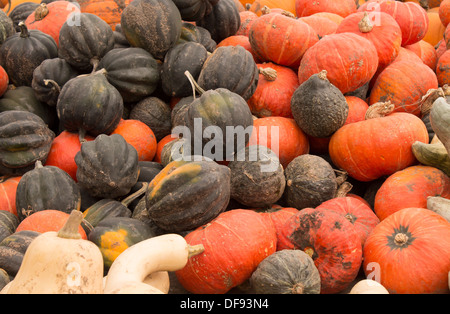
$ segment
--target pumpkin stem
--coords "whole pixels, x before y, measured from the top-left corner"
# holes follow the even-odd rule
[[[328,80],[327,77],[327,71],[325,70],[323,70],[318,73],[318,78],[324,80]]]
[[[376,118],[383,117],[388,115],[394,111],[395,107],[390,101],[386,101],[388,102],[381,102],[375,103],[368,108],[366,112],[365,117],[366,120]]]
[[[280,13],[283,15],[291,18],[295,18],[295,15],[292,13],[288,11],[284,10]]]
[[[39,168],[43,168],[43,165],[41,161],[39,160],[38,159],[35,163],[35,169]]]
[[[353,187],[354,186],[350,183],[346,181],[339,186],[339,187],[336,192],[335,197],[344,197],[350,192]]]
[[[359,30],[363,33],[367,33],[373,30],[373,25],[370,19],[368,12],[364,12],[364,16],[358,24]]]
[[[58,231],[57,236],[61,238],[72,239],[79,239],[82,237],[81,236],[78,231],[80,225],[83,219],[83,215],[81,211],[77,210],[72,210],[72,211],[63,227]]]
[[[251,4],[250,3],[246,3],[245,6],[245,10],[248,11],[250,10],[251,6]]]
[[[21,20],[18,24],[18,25],[20,29],[20,37],[22,38],[26,38],[30,36],[29,32],[24,22],[22,21]]]
[[[394,241],[396,245],[401,246],[405,245],[408,241],[408,239],[409,239],[407,235],[403,233],[397,233],[394,238]]]
[[[268,14],[272,11],[271,10],[268,6],[264,5],[261,9],[260,12],[261,10],[262,15]]]
[[[41,3],[36,9],[34,13],[35,19],[35,21],[39,21],[43,19],[48,15],[49,11],[49,10],[46,4],[45,3]]]
[[[93,67],[91,74],[92,72],[92,74],[96,72],[97,72],[97,68],[99,64],[99,62],[100,62],[98,58],[92,58],[90,61],[90,62]],[[106,69],[105,72],[106,74]]]
[[[419,105],[420,110],[422,115],[428,115],[430,111],[435,100],[440,97],[445,97],[445,95],[444,91],[440,86],[440,88],[428,90],[426,94],[421,98]]]
[[[198,93],[202,94],[206,91],[200,87],[192,76],[190,72],[189,71],[185,71],[184,74],[186,75],[192,86],[193,92],[193,96],[194,100],[196,99],[195,95],[195,91],[200,92]]]
[[[312,258],[314,254],[314,249],[310,247],[306,247],[304,250],[304,252],[310,256]]]
[[[336,175],[336,181],[338,186],[342,185],[347,179],[348,177],[348,173],[345,171],[334,169],[334,171]]]
[[[45,85],[52,84],[54,89],[56,89],[59,94],[61,89],[59,85],[56,81],[50,79],[44,79],[43,81]]]
[[[259,73],[262,74],[267,81],[275,81],[277,78],[277,71],[274,69],[269,67],[267,68],[259,68]]]
[[[83,129],[79,129],[78,136],[79,134],[79,140],[81,144],[85,142],[86,142],[85,135],[86,135],[86,131]]]
[[[143,182],[143,186],[138,190],[135,192],[131,194],[121,201],[121,202],[123,205],[128,207],[129,204],[134,200],[145,192],[148,186],[148,182]]]
[[[194,246],[188,245],[188,258],[189,258],[202,253],[203,251],[204,253],[204,248],[203,244],[200,244],[196,245],[192,245]]]
[[[304,292],[304,285],[300,283],[296,283],[296,285],[295,283],[292,289],[292,294],[303,294]]]
[[[448,84],[446,84],[441,87],[444,93],[444,96],[450,96],[450,86],[449,88]]]

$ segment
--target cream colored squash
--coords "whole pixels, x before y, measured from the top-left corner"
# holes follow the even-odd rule
[[[10,284],[4,287],[6,293],[12,294],[103,294],[103,258],[99,249],[93,242],[82,239],[78,232],[78,228],[83,218],[82,213],[77,210],[73,210],[65,225],[57,232],[44,232],[31,242],[25,254],[21,265],[17,274]]]
[[[166,271],[175,271],[183,268],[186,264],[189,257],[203,252],[203,245],[193,246],[188,245],[184,238],[177,234],[165,234],[160,236],[154,237],[137,243],[131,246],[121,253],[114,261],[110,268],[106,277],[104,292],[105,294],[122,293],[144,294],[151,293],[167,293],[168,289],[162,287],[169,287],[169,278],[161,276],[148,280],[149,276],[157,272]]]
[[[389,294],[388,290],[382,285],[378,282],[374,280],[370,279],[363,279],[356,283],[350,291],[349,294]]]
[[[431,210],[435,212],[443,217],[448,221],[450,222],[450,200],[439,196],[429,196],[427,199],[427,209]]]
[[[170,286],[170,282],[169,275],[167,271],[161,271],[150,274],[144,280],[144,284],[150,285],[159,290],[165,294],[169,293]],[[103,282],[105,286],[106,282],[107,276],[105,276]]]

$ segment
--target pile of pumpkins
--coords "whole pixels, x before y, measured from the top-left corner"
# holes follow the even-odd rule
[[[0,19],[0,293],[174,293],[213,294],[242,293],[275,294],[450,293],[450,88],[450,0],[408,1],[376,0],[134,0],[117,2],[97,0],[0,1]],[[230,126],[239,133],[228,134]]]

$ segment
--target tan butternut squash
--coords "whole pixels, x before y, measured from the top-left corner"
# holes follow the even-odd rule
[[[448,154],[447,150],[441,141],[435,136],[431,143],[424,143],[417,140],[412,146],[412,151],[417,160],[422,164],[434,167],[443,171],[446,175],[450,176],[450,157]]]
[[[168,289],[163,292],[161,288],[170,283],[168,277],[161,276],[156,280],[149,280],[149,275],[163,271],[175,271],[183,268],[186,264],[189,257],[203,252],[203,245],[193,246],[188,245],[184,238],[177,234],[165,234],[160,236],[154,237],[137,243],[131,246],[124,251],[115,259],[108,272],[105,284],[104,293],[109,294],[123,293],[146,294],[167,293]]]
[[[388,290],[381,284],[378,282],[374,280],[370,279],[364,279],[357,282],[350,291],[349,294],[389,294]]]
[[[103,293],[103,259],[99,248],[93,243],[87,240],[82,239],[77,230],[83,218],[81,211],[73,210],[62,229],[57,232],[45,232],[34,239],[30,244],[25,254],[21,265],[17,274],[10,285],[6,286],[8,294],[98,294]]]

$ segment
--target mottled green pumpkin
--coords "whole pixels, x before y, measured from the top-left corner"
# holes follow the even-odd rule
[[[175,0],[173,1],[179,10],[181,15],[181,18],[185,21],[195,21],[199,20],[204,17],[205,14],[209,14],[212,10],[214,5],[216,5],[220,0]]]
[[[34,231],[23,230],[14,233],[4,239],[0,243],[0,268],[4,269],[7,272],[11,280],[15,277],[22,263],[23,258],[26,251],[29,245],[40,233]]]
[[[332,198],[335,196],[338,186],[336,175],[331,165],[323,158],[319,156],[308,154],[304,154],[293,159],[285,169],[286,185],[284,199],[289,207],[293,207],[300,210],[309,207],[315,208],[323,202]]]
[[[250,281],[252,292],[259,294],[319,294],[321,286],[319,272],[312,258],[307,254],[300,250],[281,250],[270,255],[263,260],[252,274]]]
[[[146,206],[149,216],[157,226],[169,232],[177,232],[191,230],[196,228],[210,221],[219,215],[225,209],[228,204],[230,196],[230,171],[228,167],[220,165],[211,161],[187,161],[182,160],[170,162],[150,183],[146,195]]]
[[[0,291],[11,281],[8,274],[5,270],[0,268]]]
[[[104,261],[105,273],[120,253],[134,244],[150,238],[155,235],[149,225],[139,220],[128,217],[108,217],[99,222],[95,228],[89,233],[88,239],[97,245],[102,253]]]
[[[313,75],[296,89],[293,94],[291,100],[291,111],[296,122],[303,131],[310,136],[322,138],[330,136],[342,126],[343,126],[347,118],[349,108],[345,98],[341,91],[328,80],[326,76],[326,71],[321,72]]]
[[[41,162],[37,161],[34,169],[27,172],[22,176],[17,187],[16,194],[16,208],[18,216],[21,221],[30,215],[36,212],[49,209],[62,211],[69,214],[72,210],[80,210],[81,202],[81,198],[79,189],[76,183],[68,173],[58,167],[52,166],[43,166]]]
[[[0,14],[0,46],[7,38],[15,33],[15,31],[12,19],[3,11],[1,11]]]
[[[211,37],[210,32],[206,29],[188,22],[183,22],[182,25],[180,38],[178,39],[177,44],[188,42],[196,42],[201,44],[205,47],[207,51],[212,53],[217,47],[217,43]]]
[[[0,175],[21,175],[34,168],[36,161],[40,161],[45,162],[51,147],[55,134],[40,117],[33,113],[27,111],[9,110],[0,113]]]

